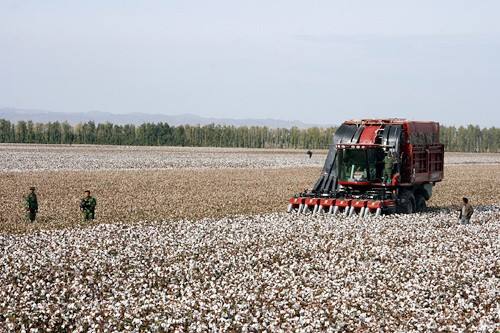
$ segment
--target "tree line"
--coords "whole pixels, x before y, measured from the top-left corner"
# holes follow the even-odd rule
[[[77,124],[73,126],[66,122],[34,123],[30,121],[20,121],[14,124],[6,120],[0,119],[0,142],[5,143],[75,144],[143,145],[152,146],[166,145],[171,146],[222,147],[261,148],[300,148],[319,149],[327,147],[336,128],[316,128],[300,129],[295,127],[290,129],[278,128],[271,128],[263,126],[243,126],[217,125],[193,126],[187,125],[171,126],[166,123],[145,123],[137,126],[129,124],[125,125],[119,125],[108,123],[96,123],[92,121]]]
[[[33,123],[32,121],[19,121],[15,123],[0,118],[0,143],[76,144],[135,145],[160,146],[229,147],[248,148],[284,148],[307,149],[327,149],[337,128],[333,127],[323,128],[315,127],[304,129],[293,127],[289,129],[283,128],[271,128],[263,126],[245,126],[217,125],[192,126],[188,125],[171,126],[166,123],[146,123],[136,126],[131,124],[123,125],[118,125],[110,123],[96,123],[91,121],[74,125],[64,122]],[[440,139],[447,151],[476,152],[498,152],[500,145],[500,128],[481,128],[477,126],[470,125],[466,127],[441,126]]]

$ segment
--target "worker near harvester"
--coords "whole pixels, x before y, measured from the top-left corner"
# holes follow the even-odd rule
[[[386,184],[390,184],[392,181],[392,176],[394,165],[396,162],[396,160],[390,152],[388,152],[384,157],[384,164],[383,179]]]
[[[461,224],[469,224],[470,222],[471,217],[473,213],[473,208],[471,204],[469,202],[468,198],[464,197],[462,199],[462,206],[460,210],[460,213],[459,220]]]
[[[27,218],[30,222],[34,222],[36,218],[36,215],[38,211],[38,205],[37,196],[35,192],[35,187],[30,187],[30,192],[25,198],[25,206],[27,217]]]
[[[93,220],[95,219],[95,215],[96,199],[90,195],[90,191],[86,189],[85,193],[85,197],[81,199],[80,205],[80,209],[82,212],[84,221],[88,221]]]

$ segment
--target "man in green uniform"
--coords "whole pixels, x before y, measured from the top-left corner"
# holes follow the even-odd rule
[[[90,195],[90,191],[86,190],[88,191],[85,191],[85,197],[81,200],[80,205],[80,210],[82,211],[83,215],[85,221],[87,221],[95,219],[95,215],[96,199]]]
[[[394,157],[390,154],[392,153],[387,153],[384,158],[384,167],[383,178],[386,184],[387,183],[391,183],[392,179],[392,174],[395,161]]]
[[[32,187],[30,188],[30,192],[25,198],[25,206],[26,210],[27,218],[29,221],[34,222],[36,218],[36,215],[38,211],[38,207],[37,196],[35,193],[35,189],[36,188]]]
[[[472,215],[474,211],[472,206],[469,202],[468,198],[464,197],[462,199],[463,203],[462,207],[460,210],[460,214],[459,219],[461,224],[470,224],[470,220]]]

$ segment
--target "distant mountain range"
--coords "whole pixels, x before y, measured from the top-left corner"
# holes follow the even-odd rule
[[[66,121],[71,124],[92,121],[99,123],[110,122],[114,124],[134,124],[166,122],[170,125],[203,125],[214,124],[240,126],[266,126],[272,128],[290,128],[294,126],[301,128],[307,128],[317,126],[326,127],[331,125],[325,124],[321,125],[309,124],[298,121],[271,119],[254,119],[250,118],[246,119],[219,118],[203,117],[191,114],[172,115],[158,114],[135,113],[125,114],[115,114],[106,112],[94,111],[77,113],[67,112],[55,112],[31,109],[4,108],[0,108],[0,119],[5,119],[14,122],[22,120],[44,123],[57,121],[61,122]]]

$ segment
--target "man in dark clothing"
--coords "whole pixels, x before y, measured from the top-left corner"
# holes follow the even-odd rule
[[[310,157],[308,158],[311,158],[313,153],[311,152],[313,151],[309,150],[305,153]]]
[[[30,188],[30,192],[25,198],[25,206],[27,217],[27,218],[30,222],[34,222],[36,218],[36,215],[38,211],[38,207],[37,196],[35,193],[35,189],[36,188],[32,187]]]
[[[460,211],[460,215],[459,219],[461,224],[469,224],[470,222],[471,217],[473,213],[473,208],[471,204],[469,202],[468,198],[464,197],[463,198],[463,203],[462,207]]]
[[[86,190],[88,191],[85,191],[85,197],[81,200],[80,205],[80,210],[82,211],[84,220],[87,221],[95,219],[95,215],[96,199],[90,195],[90,191]]]

